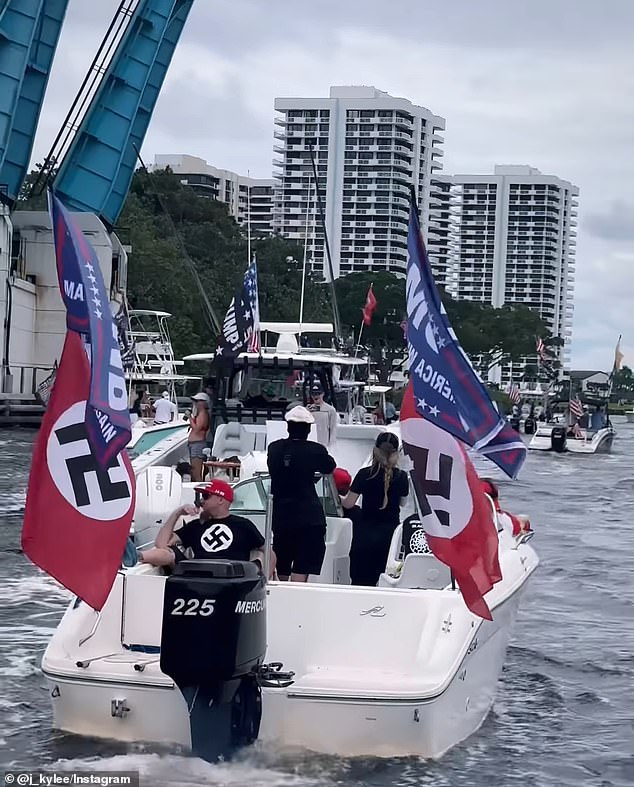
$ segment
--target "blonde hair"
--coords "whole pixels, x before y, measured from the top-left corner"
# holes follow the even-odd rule
[[[398,441],[390,440],[381,440],[382,435],[380,435],[373,450],[373,460],[370,473],[369,478],[375,478],[383,469],[384,475],[384,496],[381,510],[386,508],[388,501],[388,492],[393,479],[394,469],[397,465],[399,456],[398,451]],[[393,442],[396,442],[396,447]]]

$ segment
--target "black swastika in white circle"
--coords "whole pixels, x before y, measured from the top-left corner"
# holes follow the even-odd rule
[[[453,457],[443,453],[439,454],[438,467],[438,480],[429,479],[429,449],[407,444],[406,452],[414,462],[416,468],[412,477],[419,501],[422,516],[427,516],[433,512],[428,500],[428,496],[439,497],[449,501],[451,497],[451,487],[453,463]],[[449,511],[441,509],[433,509],[441,525],[449,528],[451,524]]]
[[[207,552],[217,552],[228,548],[233,543],[233,533],[229,527],[223,524],[218,523],[207,528],[201,537],[201,545]]]
[[[48,472],[58,491],[68,503],[85,517],[102,521],[111,521],[119,519],[131,510],[133,496],[133,479],[130,468],[125,464],[121,455],[116,456],[104,467],[100,466],[88,439],[85,423],[86,401],[81,401],[73,404],[58,417],[49,434],[46,451]]]
[[[95,474],[103,502],[119,500],[130,496],[126,481],[112,481],[108,472],[118,467],[118,461],[116,457],[112,458],[104,468],[100,466],[91,447],[90,453],[77,456],[70,457],[65,460],[75,497],[75,502],[78,507],[89,505],[91,501],[85,477],[90,473]],[[60,445],[64,445],[85,440],[89,447],[87,430],[84,423],[77,423],[56,430],[55,433]]]

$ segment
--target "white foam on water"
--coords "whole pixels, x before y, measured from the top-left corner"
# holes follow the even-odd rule
[[[3,607],[12,606],[19,606],[25,603],[33,603],[39,606],[52,609],[62,609],[74,595],[49,576],[40,571],[36,575],[11,578],[5,578],[0,586],[0,603]]]
[[[177,784],[181,787],[196,787],[200,785],[218,785],[218,787],[278,787],[320,787],[334,783],[328,779],[316,779],[265,767],[257,767],[257,752],[230,763],[210,764],[198,758],[172,755],[146,754],[129,754],[103,758],[60,760],[50,767],[54,770],[139,771],[141,783],[151,784],[156,787],[172,787]]]
[[[19,491],[8,492],[6,491],[0,494],[0,501],[2,505],[3,514],[13,514],[23,512],[26,501],[26,490],[17,490]]]

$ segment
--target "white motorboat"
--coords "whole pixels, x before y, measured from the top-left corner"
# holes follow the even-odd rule
[[[575,453],[580,454],[591,454],[610,451],[615,434],[615,431],[611,424],[596,430],[578,428],[575,433],[571,433],[570,429],[564,425],[551,423],[539,423],[536,431],[528,444],[528,448],[532,450]]]
[[[628,423],[634,423],[634,410],[629,410],[624,412],[624,414]]]
[[[386,568],[376,587],[354,587],[349,584],[350,519],[344,518],[331,478],[322,479],[319,493],[327,516],[327,550],[321,575],[307,584],[269,582],[265,601],[235,607],[246,614],[266,611],[267,635],[266,663],[282,662],[288,680],[263,683],[261,739],[337,755],[408,756],[436,757],[477,730],[491,707],[520,598],[539,560],[525,538],[517,540],[503,528],[499,533],[499,554],[503,577],[486,596],[494,621],[485,621],[470,612],[452,583],[449,570],[431,554],[402,552],[401,526],[395,532]],[[176,744],[188,748],[206,732],[194,727],[201,722],[186,699],[174,679],[160,668],[167,654],[179,649],[170,634],[175,619],[163,603],[169,581],[157,568],[141,565],[119,571],[106,605],[99,614],[78,599],[71,603],[47,648],[42,665],[52,699],[55,727],[72,733],[120,740]],[[268,477],[258,475],[236,484],[233,512],[247,515],[263,530],[266,516]],[[149,475],[164,474],[157,499],[151,490],[146,500],[149,519],[170,500],[193,499],[193,484],[182,484],[180,477],[168,468],[154,468]],[[198,626],[195,611],[183,624]]]
[[[126,322],[121,332],[122,358],[131,398],[135,389],[142,388],[155,395],[159,395],[163,390],[167,390],[173,403],[177,401],[177,386],[183,389],[188,383],[201,382],[200,376],[185,375],[179,372],[185,361],[175,359],[167,322],[171,316],[168,312],[145,309],[136,309],[122,312]]]

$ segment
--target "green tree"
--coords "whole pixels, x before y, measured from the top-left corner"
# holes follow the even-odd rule
[[[629,366],[625,365],[615,373],[613,383],[614,390],[619,391],[627,391],[629,392],[634,391],[634,374]]]
[[[232,298],[241,284],[248,261],[248,245],[246,235],[229,214],[224,204],[198,195],[169,171],[150,173],[137,170],[116,231],[129,237],[132,250],[129,257],[128,296],[132,307],[166,310],[174,316],[169,325],[176,355],[214,350],[216,343],[216,334],[206,321],[203,301],[191,270],[192,265],[201,279],[207,297],[218,318],[222,320]],[[257,255],[258,263],[261,316],[263,320],[298,321],[302,273],[300,260],[301,248],[278,236],[253,241],[253,250]],[[322,320],[329,317],[326,289],[308,276],[306,284],[304,315],[305,320]]]

